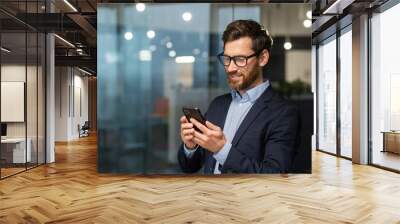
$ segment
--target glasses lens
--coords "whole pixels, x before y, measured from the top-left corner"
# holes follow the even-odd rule
[[[229,66],[230,62],[230,57],[226,56],[222,56],[222,61],[223,65],[228,66]]]
[[[237,56],[239,57],[234,57],[235,64],[238,66],[246,66],[246,57]]]
[[[218,54],[218,59],[221,64],[225,65],[225,56],[221,54],[219,56]]]

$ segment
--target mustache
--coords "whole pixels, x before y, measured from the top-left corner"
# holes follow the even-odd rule
[[[238,72],[231,73],[227,73],[228,76],[236,75],[241,76],[245,75],[240,71],[236,71]]]

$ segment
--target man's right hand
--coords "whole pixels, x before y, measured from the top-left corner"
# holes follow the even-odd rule
[[[197,146],[196,143],[193,142],[195,130],[193,124],[189,122],[185,116],[183,116],[180,118],[181,126],[181,138],[183,142],[188,149],[193,149]]]

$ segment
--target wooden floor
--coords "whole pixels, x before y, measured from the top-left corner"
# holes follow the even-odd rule
[[[39,167],[0,181],[0,223],[166,223],[374,223],[400,223],[400,175],[368,166],[352,165],[350,161],[341,159],[318,152],[313,153],[313,175],[290,175],[286,177],[280,175],[207,177],[157,176],[101,175],[96,172],[96,139],[91,137],[67,144],[56,144],[56,163]]]
[[[1,168],[1,176],[2,178],[5,177],[21,172],[26,170],[25,167],[23,168]]]
[[[374,164],[375,164],[387,167],[392,169],[399,170],[400,170],[400,154],[393,153],[389,152],[382,152],[378,150],[377,150],[373,152],[373,160]]]

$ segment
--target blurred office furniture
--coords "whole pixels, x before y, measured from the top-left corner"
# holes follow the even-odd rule
[[[84,125],[80,126],[78,123],[78,128],[79,138],[82,137],[87,137],[89,134],[90,124],[89,126],[89,121],[85,121]]]
[[[2,159],[6,165],[15,164],[23,164],[27,162],[31,162],[31,151],[32,141],[30,138],[26,138],[27,146],[25,151],[25,138],[4,138],[6,139],[1,139],[1,145],[2,151],[1,155]]]
[[[398,154],[400,154],[400,131],[384,131],[380,133],[384,134],[383,135],[383,148],[382,152],[390,152]]]
[[[1,139],[5,139],[7,135],[7,124],[5,123],[1,123]]]

